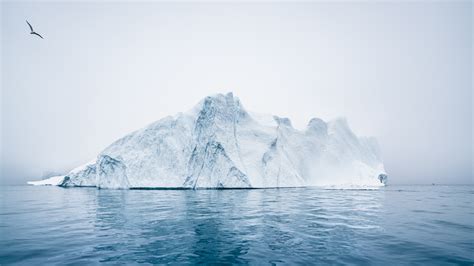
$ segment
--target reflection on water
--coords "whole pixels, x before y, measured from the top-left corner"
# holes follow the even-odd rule
[[[99,190],[92,188],[72,188],[11,186],[1,187],[0,232],[0,264],[18,263],[33,264],[55,264],[108,262],[112,264],[126,264],[134,262],[153,264],[166,263],[261,263],[304,264],[327,263],[333,264],[408,263],[443,264],[448,263],[472,265],[474,248],[473,186],[392,186],[377,191],[357,190],[326,190],[311,188],[243,190]]]

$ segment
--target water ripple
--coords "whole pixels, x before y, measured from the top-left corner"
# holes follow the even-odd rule
[[[63,189],[55,187],[16,187],[1,187],[0,232],[0,264],[95,264],[99,263],[120,264],[164,264],[168,263],[183,264],[336,264],[462,264],[471,265],[474,261],[474,235],[473,191],[472,186],[432,186],[388,187],[378,190],[330,190],[310,188],[243,190],[129,190]]]

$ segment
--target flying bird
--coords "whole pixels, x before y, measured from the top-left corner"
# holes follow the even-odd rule
[[[31,31],[30,34],[33,34],[38,36],[43,39],[43,37],[39,34],[34,31],[33,28],[30,23],[26,20],[26,22],[28,25]]]

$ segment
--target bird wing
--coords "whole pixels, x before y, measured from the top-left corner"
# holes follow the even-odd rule
[[[30,33],[38,36],[43,39],[44,39],[41,35],[35,32]]]
[[[30,23],[26,20],[26,22],[31,30],[32,33],[34,31],[33,28]]]

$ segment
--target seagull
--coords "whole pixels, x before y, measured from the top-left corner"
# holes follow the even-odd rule
[[[30,34],[33,34],[38,36],[43,39],[43,37],[39,34],[34,31],[33,28],[30,23],[26,20],[26,22],[30,28],[31,31]]]

